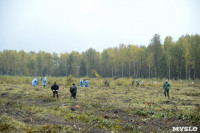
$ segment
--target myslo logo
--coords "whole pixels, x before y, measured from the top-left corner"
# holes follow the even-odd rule
[[[199,129],[196,127],[173,127],[173,131],[197,131]]]

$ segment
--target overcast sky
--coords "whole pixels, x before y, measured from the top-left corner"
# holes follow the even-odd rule
[[[147,46],[155,33],[160,34],[162,42],[166,36],[171,35],[176,41],[181,35],[190,34],[200,34],[200,0],[0,0],[0,51],[7,49],[18,50],[25,50],[26,52],[33,51],[37,52],[40,50],[50,52],[69,52],[74,51],[83,52],[89,48],[93,48],[100,52],[104,49],[110,47],[116,47],[123,43],[127,45],[130,44],[143,45]]]

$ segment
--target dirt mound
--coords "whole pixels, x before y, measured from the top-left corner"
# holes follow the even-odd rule
[[[0,95],[2,96],[0,97],[5,97],[9,96],[9,93],[5,92],[2,92]]]
[[[72,112],[73,111],[80,110],[81,109],[80,105],[75,105],[71,107]]]
[[[176,105],[176,103],[172,101],[164,101],[160,103],[163,104],[167,104],[170,105],[168,104]]]

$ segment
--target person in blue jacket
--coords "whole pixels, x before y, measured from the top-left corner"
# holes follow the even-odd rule
[[[45,76],[42,81],[43,88],[45,88],[46,84],[47,84],[47,80]]]
[[[89,87],[89,83],[88,79],[83,83],[85,84],[84,87]]]
[[[79,86],[82,87],[83,87],[83,77],[80,81]]]
[[[34,75],[34,79],[32,80],[32,84],[35,88],[37,86],[38,82],[37,77],[36,79]]]

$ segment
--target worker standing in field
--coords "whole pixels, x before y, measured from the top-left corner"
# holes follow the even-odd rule
[[[75,99],[76,98],[77,88],[75,85],[75,83],[73,83],[73,87],[70,87],[71,98],[72,97]]]
[[[136,83],[136,87],[138,87],[140,84],[139,80],[137,79]]]
[[[47,80],[45,76],[42,81],[43,88],[45,88],[46,84],[47,84]]]
[[[109,81],[107,79],[104,83],[104,87],[109,87]]]
[[[37,86],[38,82],[37,77],[36,79],[34,75],[34,79],[32,80],[32,84],[35,88]]]
[[[133,79],[132,82],[132,86],[134,86],[135,81]]]
[[[84,87],[89,87],[89,83],[88,78],[84,83]]]
[[[83,87],[83,77],[80,81],[79,86],[82,87]]]
[[[170,85],[167,79],[166,79],[165,83],[163,85],[164,93],[166,98],[166,92],[169,100],[169,93]]]
[[[105,80],[104,85],[104,87],[108,87],[108,82],[109,81]]]
[[[51,89],[53,92],[53,96],[54,98],[56,94],[58,99],[58,93],[59,87],[56,83],[55,81],[54,83],[51,87]]]

